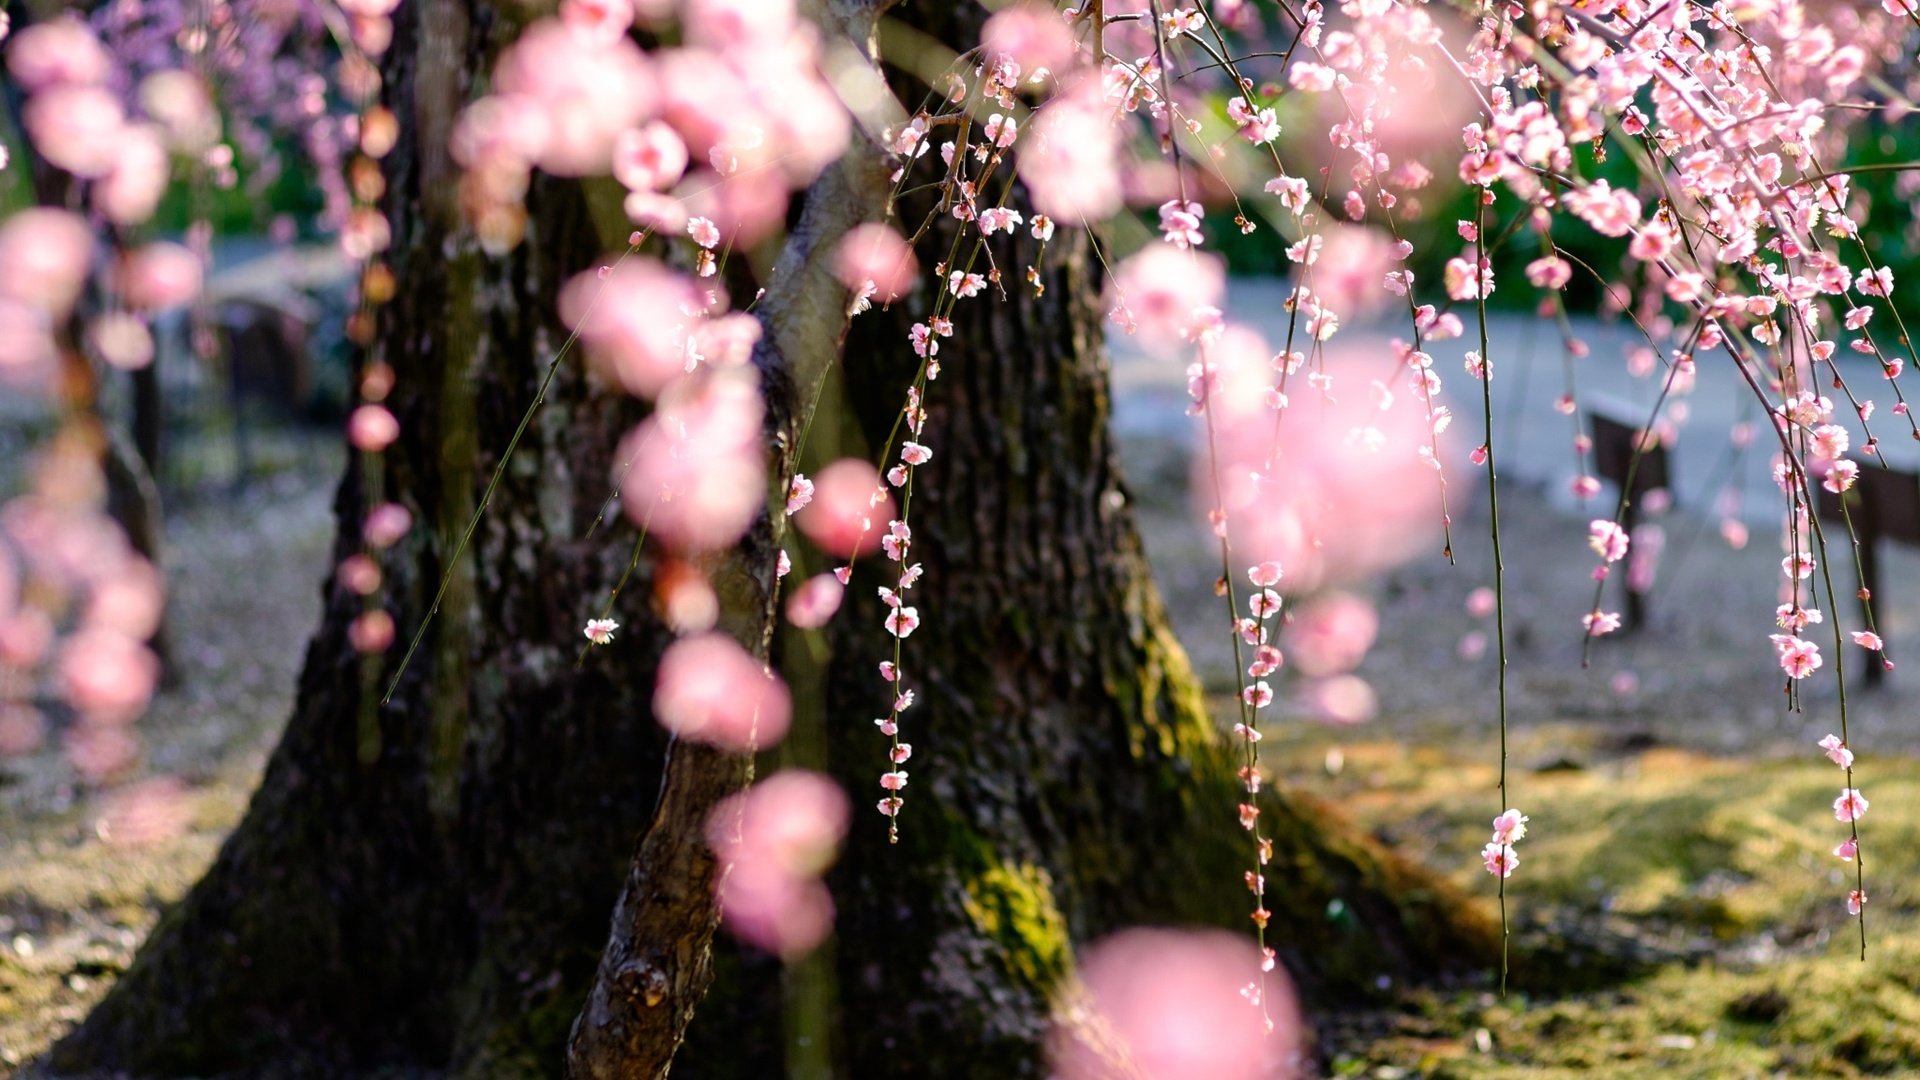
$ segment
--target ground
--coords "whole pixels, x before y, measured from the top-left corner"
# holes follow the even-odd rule
[[[1649,631],[1604,642],[1583,671],[1577,617],[1592,601],[1584,518],[1517,484],[1506,496],[1509,588],[1515,593],[1511,800],[1533,818],[1508,895],[1516,933],[1509,993],[1501,999],[1492,979],[1449,993],[1384,987],[1381,1009],[1316,1017],[1332,1070],[1354,1076],[1839,1076],[1920,1072],[1920,925],[1911,884],[1920,870],[1920,729],[1904,722],[1916,693],[1904,668],[1887,691],[1851,693],[1862,785],[1873,801],[1862,827],[1871,899],[1867,961],[1842,904],[1849,882],[1829,850],[1845,835],[1828,810],[1840,777],[1812,743],[1837,724],[1830,680],[1807,693],[1803,713],[1787,713],[1767,645],[1779,554],[1763,539],[1735,552],[1682,507],[1668,523],[1670,553]],[[142,818],[112,817],[105,793],[77,787],[57,745],[0,766],[0,1076],[36,1053],[81,1015],[128,960],[159,907],[189,886],[237,819],[288,709],[297,666],[316,617],[331,535],[328,505],[337,457],[302,455],[307,465],[273,467],[241,498],[204,496],[173,509],[168,562],[181,677],[140,726],[151,772],[178,778],[185,796]],[[1457,566],[1432,553],[1369,589],[1382,603],[1383,640],[1359,670],[1379,696],[1376,720],[1336,727],[1297,715],[1273,726],[1263,757],[1272,770],[1493,901],[1492,883],[1474,857],[1498,805],[1492,652],[1463,660],[1461,637],[1491,628],[1464,613],[1465,596],[1488,579],[1483,494],[1463,478],[1455,486]],[[1133,440],[1126,449],[1142,522],[1164,592],[1224,716],[1232,675],[1210,583],[1219,570],[1183,502],[1186,464],[1177,442]],[[1891,552],[1882,628],[1898,657],[1920,643],[1919,558]]]

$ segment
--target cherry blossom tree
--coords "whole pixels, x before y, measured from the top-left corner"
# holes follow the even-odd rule
[[[39,205],[0,224],[0,374],[56,402],[62,433],[9,516],[0,659],[21,684],[50,679],[78,718],[75,765],[112,777],[134,757],[127,731],[151,692],[158,585],[99,512],[88,375],[151,363],[151,314],[191,303],[206,258],[204,229],[183,246],[145,235],[172,154],[214,184],[270,154],[256,131],[302,122],[329,179],[327,220],[360,268],[354,455],[338,497],[337,567],[297,707],[246,819],[131,969],[51,1059],[60,1069],[252,1071],[297,1060],[327,1072],[420,1067],[476,1076],[768,1072],[785,980],[836,980],[859,1075],[917,1075],[980,1065],[1008,1075],[1275,1075],[1300,1068],[1295,979],[1312,995],[1350,993],[1379,979],[1491,966],[1505,988],[1510,895],[1530,820],[1508,780],[1507,648],[1488,299],[1525,281],[1567,327],[1561,291],[1577,273],[1631,320],[1647,347],[1628,362],[1660,387],[1634,462],[1682,415],[1701,363],[1726,363],[1767,411],[1782,494],[1783,582],[1777,627],[1764,628],[1791,704],[1823,666],[1839,680],[1836,732],[1818,745],[1843,772],[1845,908],[1868,949],[1862,820],[1842,665],[1824,663],[1817,623],[1844,649],[1830,562],[1856,546],[1814,516],[1815,486],[1843,496],[1877,452],[1875,393],[1918,439],[1899,381],[1907,340],[1888,268],[1860,228],[1868,207],[1846,168],[1849,132],[1912,109],[1899,85],[1919,13],[1910,2],[1747,6],[1697,0],[892,5],[885,0],[564,0],[553,11],[476,0],[165,10],[24,27],[7,49],[36,168],[58,176],[72,206]],[[1471,902],[1288,790],[1259,756],[1263,724],[1287,695],[1355,720],[1372,692],[1350,674],[1378,629],[1348,589],[1411,556],[1452,557],[1454,506],[1484,495],[1495,575],[1480,605],[1493,619],[1501,743],[1485,904]],[[1209,718],[1148,576],[1107,432],[1105,325],[1185,368],[1195,434],[1195,518],[1220,559],[1214,596],[1236,673],[1224,742]],[[1291,266],[1283,341],[1223,313],[1224,240],[1263,236]],[[1590,530],[1596,603],[1570,628],[1588,644],[1620,627],[1599,587],[1615,568],[1650,576],[1658,544],[1628,526],[1630,484]],[[287,117],[259,73],[333,50],[335,73]],[[1409,237],[1437,212],[1436,175],[1464,190],[1467,209],[1422,252]],[[1075,950],[1130,924],[1237,925],[1240,939],[1121,933],[1074,963]],[[1348,351],[1337,335],[1351,323],[1386,319],[1400,334],[1382,357]],[[1574,230],[1615,244],[1623,272],[1600,272],[1562,239]],[[1887,388],[1854,386],[1835,361],[1839,341],[1875,362]],[[1575,495],[1593,499],[1592,439],[1577,427]],[[1156,1017],[1219,1019],[1208,1039],[1173,1038]],[[1434,343],[1466,337],[1465,375],[1442,376]],[[1335,902],[1359,916],[1329,943],[1323,913]],[[1885,658],[1870,607],[1853,644]],[[1163,962],[1171,980],[1145,987],[1128,973]],[[30,706],[8,697],[7,725],[33,728]]]

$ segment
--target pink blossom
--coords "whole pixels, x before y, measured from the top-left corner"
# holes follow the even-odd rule
[[[1160,226],[1164,240],[1176,248],[1184,249],[1201,246],[1204,238],[1200,230],[1203,211],[1198,202],[1184,202],[1173,200],[1165,203],[1159,207]]]
[[[1569,192],[1565,199],[1568,206],[1598,232],[1607,236],[1617,237],[1624,236],[1639,222],[1640,204],[1631,192],[1612,189],[1608,181],[1598,180],[1588,187]]]
[[[1126,259],[1116,268],[1112,289],[1136,322],[1142,334],[1156,344],[1165,344],[1178,340],[1194,318],[1196,310],[1216,306],[1224,293],[1225,275],[1218,257],[1184,254],[1168,244],[1153,243]]]
[[[1836,857],[1844,861],[1853,861],[1858,856],[1858,842],[1853,838],[1848,838],[1834,848],[1833,853]]]
[[[79,216],[63,210],[30,208],[16,212],[0,223],[0,295],[37,306],[55,316],[64,316],[75,301],[85,280],[94,241],[91,231]]]
[[[833,781],[816,773],[785,769],[722,801],[707,819],[706,839],[724,868],[715,878],[724,927],[744,941],[790,959],[803,955],[823,941],[831,926],[834,907],[820,877],[834,860],[849,823],[850,808],[845,796]]]
[[[539,123],[526,129],[530,137],[521,146],[527,161],[559,176],[583,176],[608,172],[619,137],[652,115],[658,99],[654,72],[636,44],[623,35],[600,38],[586,37],[558,20],[540,20],[523,30],[502,56],[494,71],[493,94],[519,101]]]
[[[682,638],[668,647],[661,657],[653,698],[653,711],[658,722],[675,736],[736,752],[767,748],[781,741],[789,727],[791,703],[786,686],[732,638],[714,631]]]
[[[1509,846],[1528,835],[1526,824],[1530,818],[1515,809],[1509,809],[1494,819],[1492,842],[1499,845]]]
[[[912,250],[893,227],[879,223],[866,223],[849,230],[837,249],[836,267],[839,278],[849,289],[858,290],[870,283],[874,289],[874,297],[883,302],[892,302],[912,289],[918,270],[917,261]]]
[[[560,19],[571,29],[597,44],[608,44],[624,36],[632,25],[635,14],[633,0],[562,0],[560,7]]]
[[[892,607],[884,621],[884,628],[895,637],[903,639],[909,636],[920,624],[920,618],[916,608],[909,606]]]
[[[1856,889],[1849,892],[1846,903],[1848,913],[1853,916],[1860,916],[1867,901],[1866,895],[1862,890]]]
[[[1475,618],[1486,618],[1496,611],[1496,595],[1493,589],[1483,586],[1474,589],[1467,596],[1465,607],[1468,615]]]
[[[1496,877],[1505,878],[1512,876],[1520,859],[1518,854],[1511,846],[1489,841],[1483,848],[1481,856],[1486,871]]]
[[[1604,519],[1596,519],[1590,522],[1589,531],[1589,546],[1607,563],[1617,562],[1627,554],[1629,546],[1629,536],[1617,523]]]
[[[1019,169],[1031,188],[1036,208],[1050,217],[1072,224],[1102,219],[1120,207],[1122,197],[1117,162],[1121,139],[1096,76],[1086,75],[1071,80],[1037,112],[1029,139],[1019,158]]]
[[[689,164],[687,148],[677,132],[665,123],[654,121],[623,132],[616,138],[613,148],[612,171],[616,179],[631,191],[639,193],[659,191],[669,187],[681,178]]]
[[[633,462],[621,484],[624,511],[637,522],[644,521],[665,544],[686,551],[719,551],[736,543],[766,504],[766,458],[762,425],[764,408],[756,385],[745,375],[706,379],[688,393],[663,397],[656,412],[626,437],[615,459]]]
[[[1059,12],[1050,5],[1028,0],[1002,8],[982,28],[981,43],[987,57],[1008,57],[1027,71],[1061,68],[1072,60],[1075,46],[1073,36]]]
[[[893,508],[892,498],[884,494],[879,475],[871,464],[859,458],[844,458],[829,464],[814,476],[815,496],[811,504],[794,515],[794,523],[812,542],[831,555],[842,559],[868,553],[879,547],[881,530],[875,527],[876,518],[892,517]]]
[[[1853,752],[1847,748],[1837,735],[1829,734],[1821,739],[1817,745],[1825,751],[1827,757],[1836,764],[1844,768],[1849,768],[1853,764],[1854,758]]]
[[[383,653],[391,646],[396,635],[396,627],[390,614],[383,609],[364,612],[355,618],[348,628],[348,642],[355,651],[365,654]]]
[[[1582,624],[1589,636],[1598,637],[1617,631],[1621,624],[1619,613],[1596,610],[1582,616]]]
[[[613,639],[614,632],[618,630],[620,624],[616,620],[596,618],[588,621],[585,625],[583,633],[589,642],[596,645],[608,645]]]
[[[687,233],[700,248],[711,250],[718,246],[722,238],[720,229],[714,222],[704,217],[694,217],[688,221],[686,228]]]
[[[169,181],[170,160],[155,127],[151,125],[129,125],[120,130],[111,170],[93,185],[90,196],[95,206],[108,220],[120,225],[139,224],[151,217]]]
[[[791,482],[784,510],[788,516],[792,516],[811,502],[815,492],[815,483],[803,474],[796,474]]]
[[[169,242],[153,242],[130,253],[121,265],[118,284],[129,305],[150,310],[162,310],[186,305],[199,295],[202,283],[202,266],[199,258],[183,246]]]
[[[687,346],[706,301],[693,280],[651,259],[630,257],[619,264],[603,279],[593,272],[576,275],[560,292],[559,307],[562,320],[576,331],[592,354],[631,393],[651,399],[687,370]]]
[[[370,547],[381,549],[391,546],[410,531],[412,523],[412,513],[404,506],[397,503],[389,502],[378,505],[366,515],[362,528],[362,535]]]
[[[1835,800],[1833,806],[1836,819],[1842,822],[1853,822],[1863,817],[1869,806],[1867,799],[1856,789],[1846,788]]]
[[[14,35],[7,52],[8,67],[20,89],[33,94],[60,85],[95,85],[105,82],[113,68],[112,60],[91,29],[80,19],[68,15],[33,24]]]
[[[80,713],[96,721],[116,724],[130,722],[145,708],[157,683],[160,665],[150,650],[136,639],[112,629],[89,627],[70,635],[63,644],[58,663],[61,687],[67,702]]]
[[[164,588],[160,573],[145,559],[131,556],[122,565],[94,584],[83,614],[83,625],[115,631],[137,641],[147,641],[159,630],[164,603]]]
[[[49,163],[85,179],[98,179],[113,171],[126,119],[116,96],[96,86],[59,85],[34,95],[25,106],[22,119],[34,146]]]
[[[1266,961],[1248,941],[1225,933],[1132,928],[1101,941],[1088,951],[1077,968],[1084,995],[1059,1015],[1069,1018],[1054,1026],[1047,1048],[1053,1075],[1062,1080],[1109,1080],[1117,1055],[1129,1065],[1127,1075],[1147,1080],[1259,1080],[1276,1075],[1272,1062],[1288,1060],[1301,1052],[1303,1027],[1289,980],[1279,971],[1257,978]],[[1271,1035],[1264,1029],[1263,1014],[1275,1024]],[[1255,1000],[1265,985],[1265,1001]]]
[[[384,450],[398,438],[400,431],[398,422],[391,412],[381,405],[367,404],[357,408],[350,414],[348,422],[348,439],[355,448],[365,452],[378,453]]]
[[[1794,679],[1805,679],[1822,665],[1823,661],[1817,645],[1798,637],[1775,635],[1774,640],[1781,669]]]
[[[1380,625],[1372,603],[1346,592],[1330,592],[1296,607],[1287,632],[1295,665],[1303,674],[1314,677],[1335,675],[1357,667],[1375,641]]]
[[[1881,651],[1884,647],[1884,641],[1878,634],[1872,631],[1858,631],[1851,634],[1851,638],[1856,645],[1871,651]]]
[[[844,586],[831,574],[824,573],[811,577],[800,585],[788,600],[785,610],[788,621],[799,628],[816,629],[825,625],[839,609],[844,593]]]

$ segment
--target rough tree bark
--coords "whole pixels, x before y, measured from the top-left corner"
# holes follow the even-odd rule
[[[644,586],[623,596],[620,640],[575,669],[580,626],[620,574],[633,535],[621,525],[586,536],[609,493],[612,449],[639,413],[572,363],[562,367],[456,574],[432,632],[388,705],[373,707],[393,659],[367,672],[346,639],[361,601],[329,582],[322,625],[309,647],[295,711],[246,817],[203,880],[166,916],[108,998],[50,1057],[57,1071],[125,1070],[139,1074],[351,1075],[391,1064],[476,1076],[551,1075],[592,974],[629,850],[657,794],[664,743],[647,710],[653,663],[665,634],[644,609]],[[384,490],[414,513],[415,530],[383,559],[387,601],[403,636],[419,625],[460,530],[563,335],[554,304],[559,285],[606,250],[581,185],[536,180],[526,241],[505,259],[486,256],[459,222],[447,130],[492,55],[518,28],[487,0],[424,0],[399,7],[386,94],[405,128],[388,170],[398,294],[382,311],[374,355],[398,371],[393,407],[407,435],[385,455]],[[355,467],[338,490],[339,557],[357,550],[367,478]]]
[[[874,670],[888,644],[875,587],[893,582],[876,566],[859,572],[833,631],[833,658],[825,680],[825,765],[856,797],[855,829],[832,882],[838,913],[831,974],[810,984],[839,986],[832,1035],[848,1077],[1044,1076],[1038,1048],[1054,983],[1070,968],[1073,948],[1130,923],[1208,925],[1253,931],[1242,873],[1251,867],[1251,843],[1237,823],[1238,761],[1222,740],[1153,585],[1107,428],[1111,405],[1097,272],[1085,231],[1062,229],[1045,253],[1022,231],[993,245],[1008,295],[963,302],[928,395],[930,463],[918,471],[913,504],[914,556],[927,570],[913,597],[923,622],[906,643],[907,679],[920,695],[901,732],[914,748],[900,845],[888,845],[883,818],[873,811],[885,749],[871,722],[892,698]],[[1345,822],[1337,812],[1287,790],[1282,777],[1260,803],[1275,850],[1266,905],[1274,914],[1267,937],[1309,997],[1324,1006],[1376,992],[1381,975],[1397,983],[1483,967],[1498,948],[1484,910]],[[676,1077],[772,1076],[781,1066],[779,971],[767,959],[737,952],[696,1021]],[[905,304],[859,317],[845,346],[844,382],[855,442],[878,449],[892,428],[918,365],[906,333],[923,307]],[[950,42],[976,40],[979,14],[959,5],[918,15],[919,27]],[[923,239],[918,254],[929,268],[953,251],[950,220]],[[1029,265],[1041,265],[1044,297],[1021,284]],[[909,228],[928,210],[923,203],[902,212]]]
[[[636,412],[570,364],[562,369],[456,575],[433,630],[390,705],[365,709],[385,672],[368,677],[345,638],[360,601],[331,584],[288,728],[246,817],[202,882],[166,917],[107,999],[49,1058],[61,1074],[116,1070],[142,1075],[352,1076],[401,1069],[474,1077],[614,1076],[660,1076],[708,979],[707,857],[684,831],[746,774],[744,763],[674,749],[691,783],[680,790],[647,703],[664,629],[629,599],[618,643],[573,666],[579,626],[625,565],[630,532],[587,534],[606,497],[612,450]],[[915,526],[929,574],[917,599],[930,617],[908,644],[925,703],[912,714],[915,773],[899,847],[887,847],[877,814],[862,822],[832,883],[841,908],[839,1040],[848,1076],[1034,1075],[1047,995],[1077,943],[1137,920],[1245,925],[1245,836],[1233,825],[1233,775],[1149,580],[1108,444],[1106,376],[1084,239],[1062,235],[1045,300],[974,301],[932,400],[934,461],[921,475]],[[536,180],[527,240],[507,259],[485,257],[457,222],[445,130],[514,20],[484,0],[422,0],[399,8],[387,95],[406,128],[389,170],[399,296],[384,310],[375,354],[396,366],[403,439],[386,455],[385,492],[413,509],[418,527],[385,561],[389,599],[403,636],[421,621],[457,536],[562,334],[552,315],[558,285],[602,251],[589,191]],[[1486,947],[1486,928],[1425,877],[1296,800],[1274,796],[1276,937],[1309,985],[1331,991],[1447,966]],[[780,1071],[778,976],[766,960],[729,951],[674,1075],[762,1076]],[[825,699],[831,767],[857,793],[876,794],[878,605],[858,600],[842,617]],[[846,368],[856,426],[878,445],[908,378],[902,314],[857,321]],[[351,470],[338,494],[342,555],[356,549],[367,477]],[[751,640],[766,583],[735,579],[733,632]],[[951,36],[953,8],[915,5],[905,15]],[[999,254],[1013,281],[1032,256],[1024,242]],[[626,598],[647,595],[645,561]],[[1328,923],[1334,897],[1355,917]]]

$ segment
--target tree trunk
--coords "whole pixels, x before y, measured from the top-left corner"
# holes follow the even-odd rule
[[[461,562],[433,627],[388,705],[377,701],[401,649],[365,665],[346,639],[361,599],[329,580],[323,623],[309,646],[295,710],[246,817],[203,880],[166,916],[106,1000],[50,1057],[57,1071],[124,1070],[140,1074],[350,1075],[391,1064],[481,1076],[552,1075],[592,974],[631,846],[657,795],[664,741],[648,710],[653,666],[666,635],[645,609],[647,562],[619,603],[620,637],[575,668],[581,630],[624,568],[634,534],[622,523],[586,536],[610,493],[613,448],[640,413],[572,361],[563,365]],[[406,435],[384,455],[384,493],[413,511],[415,529],[383,558],[385,600],[404,640],[420,625],[461,529],[565,332],[555,317],[558,286],[605,251],[582,185],[535,179],[526,241],[505,259],[485,256],[458,220],[447,131],[491,53],[516,30],[485,0],[426,0],[398,8],[386,97],[405,127],[387,169],[398,289],[370,354],[398,371],[392,406]],[[369,478],[355,464],[339,487],[337,559],[358,550]]]
[[[877,802],[887,743],[870,722],[893,700],[875,665],[889,654],[876,587],[895,583],[878,555],[864,566],[833,628],[819,749],[800,762],[829,769],[855,797],[855,829],[831,882],[838,913],[831,961],[787,973],[783,1007],[778,968],[765,958],[736,950],[694,1026],[676,1077],[770,1076],[809,1051],[780,1030],[817,1005],[793,998],[839,987],[828,1025],[841,1076],[1045,1076],[1039,1048],[1055,983],[1071,967],[1074,948],[1129,924],[1224,926],[1254,934],[1243,873],[1252,867],[1252,841],[1238,823],[1239,762],[1210,715],[1152,581],[1108,432],[1111,403],[1098,278],[1086,231],[1062,228],[1044,255],[1024,230],[992,246],[1007,292],[962,302],[926,400],[932,461],[917,471],[911,526],[925,575],[912,594],[923,621],[905,644],[904,670],[920,701],[904,715],[901,738],[914,746],[899,845],[890,845]],[[1379,991],[1379,980],[1429,979],[1484,966],[1497,954],[1496,932],[1482,907],[1367,837],[1329,807],[1270,783],[1260,808],[1274,850],[1265,905],[1274,914],[1266,936],[1310,1000],[1324,1006]],[[893,428],[919,363],[906,341],[920,308],[907,304],[857,317],[843,353],[850,442],[876,453]],[[920,15],[920,26],[950,42],[975,40],[978,14]],[[954,252],[950,218],[920,242],[921,264],[930,268]],[[791,647],[781,660],[798,689],[807,649]],[[1023,284],[1027,266],[1040,266],[1043,296]],[[909,229],[928,207],[903,211]]]

